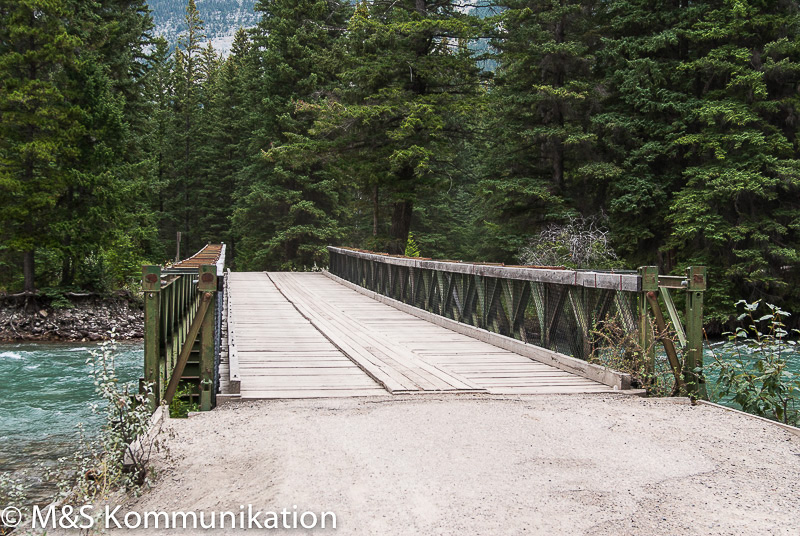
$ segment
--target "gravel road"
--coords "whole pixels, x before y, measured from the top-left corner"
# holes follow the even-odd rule
[[[419,395],[415,396],[259,402],[227,406],[183,420],[169,420],[171,454],[156,458],[159,474],[155,487],[122,508],[140,512],[152,510],[239,511],[242,504],[265,510],[332,511],[337,515],[337,530],[316,530],[313,534],[368,535],[792,535],[800,535],[800,438],[773,425],[708,406],[691,406],[685,400],[645,399],[621,395],[499,397],[483,395]],[[306,534],[304,530],[247,532]],[[201,532],[205,534],[242,534],[237,530]],[[177,531],[141,530],[137,533],[173,534]]]

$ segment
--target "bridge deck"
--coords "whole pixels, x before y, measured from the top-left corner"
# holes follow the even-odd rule
[[[608,386],[577,376],[435,325],[366,297],[335,282],[320,273],[232,273],[229,279],[230,305],[229,323],[236,327],[239,356],[242,398],[284,398],[438,392],[486,392],[500,394],[579,393],[612,391]]]

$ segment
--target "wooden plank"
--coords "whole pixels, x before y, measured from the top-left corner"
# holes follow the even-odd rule
[[[305,291],[305,287],[297,284],[290,274],[274,273],[269,275],[287,297],[308,316],[313,317],[318,328],[330,337],[347,337],[377,359],[368,360],[384,369],[390,368],[400,373],[410,381],[405,389],[432,390],[446,390],[457,389],[480,390],[479,386],[473,384],[449,371],[443,371],[422,360],[406,349],[344,314],[329,302],[324,294],[316,292],[312,295]],[[363,351],[352,355],[363,355]]]
[[[420,309],[387,297],[380,295],[337,277],[327,272],[322,273],[333,281],[364,296],[431,323],[449,330],[475,338],[497,347],[537,361],[615,388],[624,390],[630,388],[630,375],[612,370],[536,346],[530,345],[514,339],[429,313]]]
[[[250,373],[254,376],[300,377],[303,376],[318,376],[322,374],[329,376],[334,376],[353,377],[360,378],[365,376],[362,371],[358,370],[354,372],[351,367],[338,367],[334,366],[318,367],[279,367],[267,366],[265,367],[253,367]]]
[[[378,388],[373,388],[369,389],[339,389],[297,390],[260,390],[242,391],[242,399],[291,399],[314,398],[349,397],[384,396],[391,396],[386,390]]]
[[[258,274],[241,277],[231,289],[233,314],[228,324],[234,329],[243,378],[241,389],[243,398],[296,398],[387,393],[376,386],[375,377],[395,394],[453,391],[484,391],[510,394],[609,392],[609,388],[425,321],[361,295],[318,274],[300,273]]]
[[[229,337],[235,339],[241,379],[240,393],[243,399],[266,398],[308,398],[338,396],[373,396],[387,393],[376,382],[357,367],[307,321],[280,294],[264,273],[231,273],[229,280],[229,316],[228,321]]]
[[[564,380],[565,388],[584,380],[555,368],[428,323],[362,296],[353,296],[351,291],[338,285],[331,285],[314,274],[269,274],[285,292],[291,291],[291,298],[300,300],[299,306],[311,307],[308,303],[313,300],[313,307],[323,312],[320,316],[323,320],[340,326],[339,331],[343,333],[349,328],[348,334],[357,339],[364,337],[362,330],[366,329],[371,339],[384,339],[384,346],[393,349],[390,357],[382,356],[383,365],[392,365],[406,372],[408,365],[394,357],[398,347],[411,351],[416,359],[454,376],[468,379],[470,383],[483,387],[493,386],[497,383],[518,383],[520,387],[528,388],[532,385],[531,378],[536,379],[536,385],[544,385],[540,379]],[[586,379],[581,385],[598,386],[595,382]],[[611,389],[601,385],[600,389],[606,391]],[[519,382],[514,382],[515,376],[519,376]]]

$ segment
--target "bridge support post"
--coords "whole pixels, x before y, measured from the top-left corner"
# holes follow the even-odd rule
[[[160,316],[161,302],[161,266],[143,266],[143,272],[142,285],[144,297],[144,371],[145,383],[152,385],[152,393],[151,402],[153,409],[159,404],[162,393],[160,367],[160,352],[161,336],[160,327],[161,321]]]
[[[643,354],[643,358],[645,366],[645,377],[648,384],[652,385],[655,380],[655,348],[652,325],[650,319],[649,311],[650,307],[647,297],[648,292],[658,292],[658,268],[654,266],[639,267],[639,273],[642,278],[642,290],[639,294],[638,299],[638,320],[639,342]]]
[[[199,359],[200,371],[200,406],[202,411],[208,411],[212,409],[215,360],[215,344],[214,340],[215,332],[216,299],[212,298],[202,321],[200,335],[200,355]],[[199,267],[198,291],[202,293],[208,292],[213,294],[217,292],[217,265],[203,265]]]
[[[707,391],[702,370],[703,366],[703,308],[704,294],[707,284],[707,272],[706,267],[688,267],[686,273],[688,282],[686,296],[686,338],[687,342],[684,372],[684,379],[689,395],[694,398],[707,399]]]

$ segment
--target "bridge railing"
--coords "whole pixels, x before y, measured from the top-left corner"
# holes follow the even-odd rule
[[[191,398],[198,401],[202,411],[213,408],[218,381],[219,344],[221,317],[219,285],[225,260],[225,245],[207,245],[195,255],[170,267],[143,266],[143,284],[145,318],[144,357],[145,382],[152,384],[155,404],[172,401],[181,383],[193,386]]]
[[[686,278],[659,276],[656,267],[645,267],[637,271],[595,271],[443,261],[397,256],[344,248],[329,247],[329,272],[349,282],[407,305],[471,326],[520,341],[549,351],[586,361],[603,355],[603,347],[610,344],[610,338],[601,334],[613,324],[631,339],[638,342],[638,351],[644,353],[645,376],[652,377],[656,367],[655,341],[660,340],[664,345],[677,386],[699,393],[702,389],[698,376],[693,371],[702,364],[702,299],[705,288],[705,268],[689,268]],[[687,310],[684,322],[679,316],[668,288],[687,289]],[[685,364],[679,362],[675,345],[670,348],[671,334],[677,335],[684,350]],[[661,307],[662,301],[674,328],[667,329]]]

